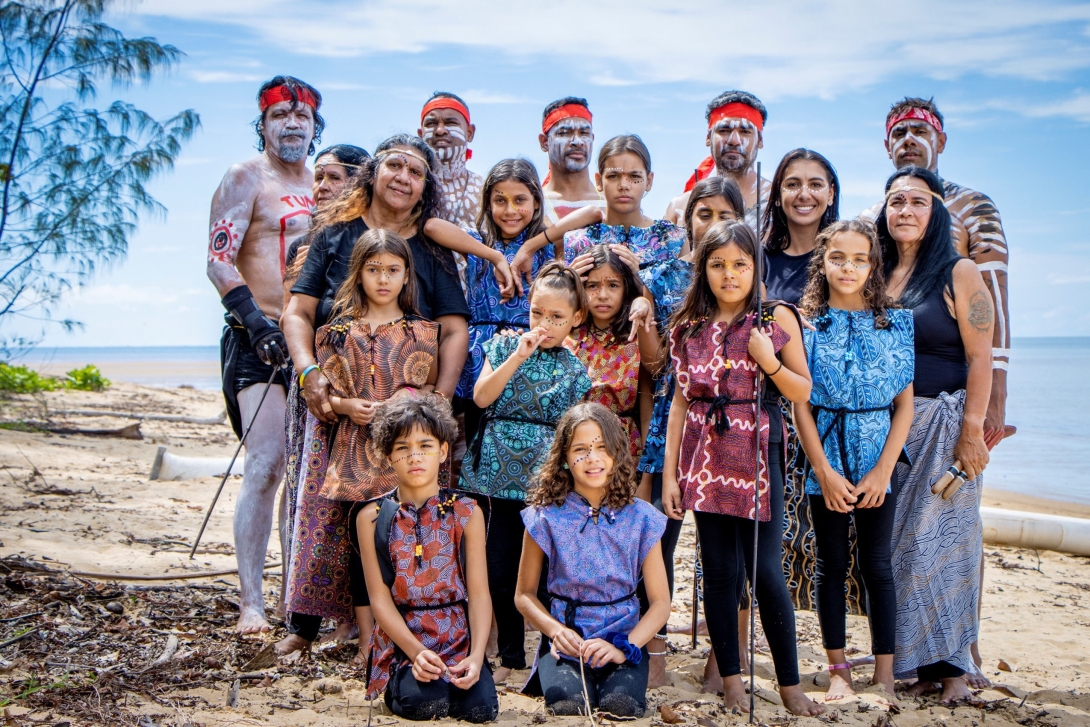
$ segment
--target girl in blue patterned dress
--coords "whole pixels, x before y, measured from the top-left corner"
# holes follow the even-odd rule
[[[529,505],[521,514],[526,527],[517,591],[517,605],[542,637],[530,690],[539,683],[549,712],[560,715],[585,714],[585,705],[621,717],[641,717],[645,709],[648,671],[647,644],[670,615],[670,599],[660,541],[666,522],[665,516],[635,496],[634,466],[625,432],[616,416],[599,403],[583,403],[571,409],[558,423],[556,437],[527,498]],[[548,569],[547,590],[552,599],[547,609],[537,597],[542,568]],[[642,616],[635,589],[642,578],[650,604]],[[585,673],[587,692],[584,697],[581,672]]]
[[[572,329],[583,321],[587,307],[585,292],[578,274],[563,263],[552,262],[542,268],[530,289],[529,331],[518,336],[497,335],[483,345],[485,357],[473,393],[474,402],[485,411],[462,464],[460,487],[475,495],[486,513],[488,524],[487,548],[489,581],[497,627],[500,664],[495,681],[502,682],[512,669],[525,669],[524,622],[514,605],[514,589],[524,529],[520,513],[524,505],[527,486],[553,440],[555,424],[568,409],[581,401],[592,383],[582,362],[562,345]]]
[[[845,655],[846,583],[849,563],[849,526],[853,520],[858,537],[857,556],[866,589],[875,668],[872,684],[880,684],[893,697],[896,601],[892,570],[891,538],[896,501],[894,470],[902,453],[913,419],[914,336],[912,311],[896,309],[887,294],[880,249],[874,228],[868,223],[853,220],[834,223],[818,235],[801,307],[817,329],[804,331],[804,342],[813,382],[809,406],[795,405],[795,422],[810,466],[805,482],[817,545],[817,609],[829,663],[830,683],[826,703],[854,695],[849,664]]]

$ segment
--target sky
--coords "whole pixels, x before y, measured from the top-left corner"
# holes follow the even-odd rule
[[[100,108],[120,97],[163,119],[190,107],[201,115],[202,127],[184,149],[173,171],[155,180],[150,191],[169,210],[164,218],[143,219],[125,260],[99,272],[87,287],[70,294],[54,314],[84,322],[76,333],[47,328],[44,346],[212,345],[220,338],[223,310],[205,271],[210,199],[228,166],[255,155],[256,88],[275,74],[294,74],[321,90],[326,127],[321,146],[352,142],[370,150],[393,132],[416,132],[421,105],[435,89],[455,92],[468,101],[477,131],[470,168],[482,174],[503,157],[526,156],[544,173],[546,160],[537,143],[543,105],[565,95],[586,97],[593,112],[597,147],[618,133],[639,133],[651,150],[655,179],[643,210],[657,218],[706,153],[704,107],[724,89],[745,89],[760,97],[770,111],[759,159],[768,178],[785,152],[797,147],[813,148],[833,161],[842,183],[841,216],[853,216],[879,199],[892,166],[883,148],[885,111],[905,95],[934,97],[945,117],[949,142],[938,166],[943,177],[991,195],[1001,213],[1010,248],[1010,305],[1013,336],[1090,335],[1090,227],[1079,221],[1090,215],[1085,172],[1090,153],[1090,3],[1048,0],[881,3],[838,1],[756,3],[624,0],[495,3],[478,0],[390,0],[305,2],[281,0],[154,0],[119,4],[106,21],[129,36],[151,36],[186,53],[180,65],[144,86],[99,92]],[[18,323],[13,330],[34,333],[38,324]]]

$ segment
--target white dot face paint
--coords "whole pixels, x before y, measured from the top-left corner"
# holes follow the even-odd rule
[[[938,132],[928,123],[918,120],[906,120],[897,124],[891,129],[888,140],[890,152],[896,168],[900,169],[906,166],[917,166],[934,170],[935,154]]]
[[[561,168],[570,173],[582,172],[589,166],[593,143],[592,124],[585,119],[575,117],[561,120],[549,130],[548,136],[549,162],[552,167]]]
[[[759,144],[759,133],[755,125],[746,119],[736,118],[726,118],[719,121],[711,130],[711,146],[712,156],[720,173],[727,174],[738,174],[745,171],[755,163]]]

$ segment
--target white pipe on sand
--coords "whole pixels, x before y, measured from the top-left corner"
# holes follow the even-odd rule
[[[1090,519],[1026,512],[981,506],[984,543],[1051,550],[1079,555],[1090,555]]]
[[[166,447],[159,446],[148,480],[184,480],[222,476],[230,465],[231,457],[200,457],[180,456],[169,453]],[[231,471],[231,475],[242,476],[244,469],[244,458],[240,456],[235,461]]]

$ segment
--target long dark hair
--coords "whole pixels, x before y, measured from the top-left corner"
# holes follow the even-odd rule
[[[631,323],[629,319],[632,302],[641,295],[642,285],[630,267],[606,244],[600,244],[592,247],[584,253],[592,256],[594,263],[593,269],[604,266],[608,266],[620,276],[623,284],[622,305],[610,328],[610,332],[615,341],[627,341],[631,331]],[[588,313],[586,320],[588,329],[594,324]]]
[[[543,209],[544,205],[542,189],[536,169],[532,163],[522,158],[508,158],[500,161],[490,170],[483,183],[481,203],[476,220],[476,227],[485,245],[494,247],[501,238],[501,232],[492,217],[491,197],[495,186],[506,181],[515,181],[527,186],[536,204],[536,209],[525,231],[525,239],[529,239],[539,234],[544,229],[543,218]]]
[[[790,240],[787,218],[782,206],[782,192],[781,188],[789,166],[796,161],[813,161],[819,163],[824,169],[828,182],[833,190],[833,197],[820,221],[819,232],[839,219],[840,184],[834,166],[822,155],[806,148],[798,148],[787,153],[780,162],[772,179],[768,203],[763,212],[761,224],[763,242],[766,250],[771,253],[781,252],[789,246]]]
[[[631,456],[629,440],[617,415],[599,403],[584,402],[576,405],[567,411],[557,423],[555,437],[543,463],[532,481],[532,485],[526,496],[527,504],[535,506],[562,505],[567,497],[574,489],[574,479],[569,469],[565,466],[567,453],[573,435],[578,426],[589,421],[598,425],[609,456],[615,461],[602,503],[615,511],[633,502],[637,481],[635,465]]]
[[[326,155],[333,156],[346,170],[346,175],[350,178],[357,177],[362,170],[364,162],[370,158],[370,154],[363,148],[348,144],[337,144],[319,151],[315,157],[315,161]]]
[[[386,153],[401,146],[411,148],[426,160],[428,168],[421,197],[412,211],[410,222],[422,232],[424,222],[439,215],[441,200],[441,191],[434,173],[437,167],[437,158],[433,150],[419,137],[407,134],[397,134],[388,138],[377,146],[373,157],[364,162],[354,185],[316,216],[316,225],[322,227],[336,223],[353,221],[363,216],[373,202],[374,183],[378,166]]]
[[[868,261],[870,265],[866,282],[861,292],[864,304],[869,311],[874,314],[874,328],[879,329],[888,328],[889,322],[885,312],[892,307],[897,307],[887,294],[885,274],[881,250],[873,224],[857,219],[837,221],[824,229],[817,237],[814,251],[809,263],[807,283],[802,294],[799,310],[802,314],[813,319],[818,318],[828,311],[829,283],[824,271],[825,258],[830,242],[838,235],[845,233],[856,233],[866,238],[869,244]]]
[[[735,180],[727,176],[713,176],[700,181],[693,187],[683,217],[690,249],[695,245],[692,236],[692,220],[696,205],[700,200],[717,197],[723,197],[733,210],[738,220],[744,220],[745,214],[745,205],[743,196]]]
[[[405,282],[398,298],[398,305],[404,315],[418,315],[416,304],[416,279],[412,254],[407,242],[399,234],[379,228],[368,230],[360,236],[353,248],[348,265],[348,271],[345,279],[337,293],[332,307],[331,320],[344,315],[359,317],[366,315],[368,308],[368,301],[359,278],[361,270],[367,261],[377,255],[388,253],[402,259],[405,266]]]
[[[683,340],[687,340],[696,335],[707,321],[713,318],[718,310],[718,301],[709,286],[706,265],[711,253],[732,243],[737,245],[741,252],[756,263],[758,244],[755,233],[744,220],[718,222],[709,229],[702,240],[697,243],[694,251],[692,277],[684,300],[672,317],[670,323],[671,330],[684,325]],[[742,316],[756,311],[760,284],[754,272],[754,280]]]
[[[951,217],[944,203],[939,203],[944,197],[944,188],[937,175],[929,170],[918,166],[906,166],[891,174],[885,186],[886,198],[894,181],[903,177],[910,177],[925,182],[933,196],[931,215],[923,237],[919,244],[914,264],[899,301],[904,308],[914,308],[938,285],[952,288],[952,268],[960,258],[954,247],[951,232]],[[876,221],[876,229],[881,248],[887,278],[899,263],[899,255],[896,243],[889,232],[886,209],[885,203]]]

